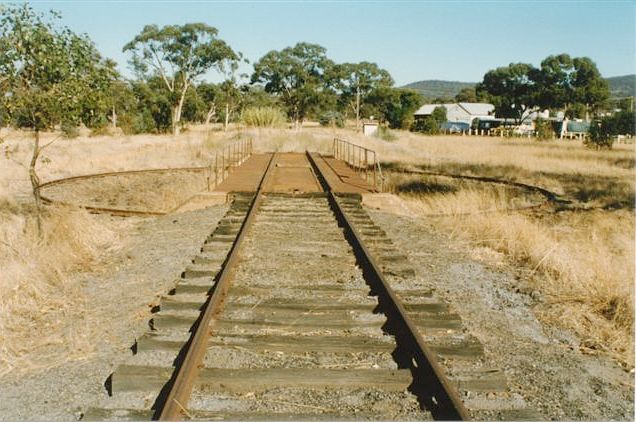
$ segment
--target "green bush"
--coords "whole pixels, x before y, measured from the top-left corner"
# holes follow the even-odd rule
[[[334,111],[328,111],[319,116],[319,121],[320,125],[325,126],[329,126],[343,128],[345,125],[345,120],[342,114],[338,112]]]
[[[127,135],[143,133],[152,133],[156,131],[155,121],[152,114],[149,110],[145,110],[142,112],[133,112],[119,115],[117,125],[122,129],[123,133]]]
[[[594,120],[590,126],[589,137],[584,142],[586,146],[599,149],[604,148],[611,149],[614,139],[618,135],[634,135],[636,131],[635,126],[636,113],[627,110],[618,112],[611,116],[607,116]]]
[[[375,135],[376,137],[389,142],[393,141],[397,139],[397,136],[390,130],[386,127],[381,125]]]
[[[434,109],[432,114],[422,119],[416,120],[411,127],[415,131],[433,135],[439,134],[441,130],[441,125],[447,120],[446,111],[445,107],[439,106]]]
[[[79,135],[79,130],[78,125],[72,122],[68,122],[66,121],[61,123],[61,130],[65,138],[70,139],[77,138]]]
[[[542,140],[549,140],[554,138],[555,133],[552,126],[551,122],[548,120],[540,118],[535,119],[535,135],[537,139]]]
[[[275,107],[249,107],[243,110],[241,117],[242,122],[248,126],[257,127],[280,127],[285,125],[286,121],[285,114],[279,109]]]

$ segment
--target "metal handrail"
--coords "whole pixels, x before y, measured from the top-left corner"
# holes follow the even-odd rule
[[[343,161],[357,173],[364,174],[364,178],[367,183],[372,183],[376,190],[382,191],[384,186],[384,177],[375,151],[339,138],[334,138],[332,147],[334,158]]]
[[[234,168],[239,166],[251,156],[253,151],[253,143],[251,138],[237,141],[224,146],[220,152],[216,150],[214,160],[207,168],[207,190],[210,191],[215,188],[231,173]],[[214,173],[214,186],[211,185],[212,177]]]

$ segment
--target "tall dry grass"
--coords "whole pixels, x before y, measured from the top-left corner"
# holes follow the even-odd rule
[[[84,357],[92,351],[89,326],[98,322],[90,319],[91,304],[86,302],[81,284],[71,276],[79,271],[88,270],[118,244],[118,236],[103,222],[97,220],[84,211],[66,207],[46,208],[43,217],[43,238],[38,237],[33,206],[0,199],[0,313],[0,375],[18,367],[22,371],[40,367],[49,367],[66,361]]]
[[[601,352],[611,355],[628,368],[633,367],[634,293],[635,254],[634,239],[634,215],[631,209],[612,210],[544,211],[525,212],[519,209],[541,203],[542,198],[530,195],[524,191],[480,184],[472,184],[445,178],[404,176],[398,174],[391,178],[392,189],[402,198],[409,212],[419,218],[425,218],[454,238],[466,243],[475,251],[491,250],[504,255],[510,264],[524,268],[525,278],[530,287],[522,289],[541,301],[536,309],[544,321],[573,330],[580,337],[583,350]]]

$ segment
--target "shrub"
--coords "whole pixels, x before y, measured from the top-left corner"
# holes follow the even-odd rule
[[[589,138],[585,140],[586,146],[599,149],[602,148],[611,148],[613,144],[615,135],[635,135],[635,124],[636,114],[631,111],[620,111],[611,116],[607,116],[594,120],[590,127]]]
[[[319,116],[319,121],[320,125],[325,126],[329,126],[343,128],[345,125],[345,120],[342,114],[336,111],[328,111]]]
[[[61,126],[61,130],[65,138],[70,139],[77,138],[79,135],[79,130],[78,126],[74,123],[64,121],[66,122],[62,122]]]
[[[439,134],[441,129],[441,125],[447,120],[446,111],[445,107],[441,106],[437,106],[433,111],[431,115],[419,120],[415,121],[412,127],[414,131],[421,132],[434,135],[435,134]]]
[[[377,131],[375,135],[376,137],[389,142],[393,141],[397,139],[397,136],[385,126],[380,126]]]
[[[286,122],[286,118],[284,113],[279,109],[275,107],[249,107],[243,110],[241,117],[242,122],[248,126],[259,127],[282,127]]]
[[[548,120],[540,118],[535,119],[535,135],[537,139],[542,140],[546,140],[553,139],[555,133],[552,126],[551,122]]]
[[[110,126],[105,125],[103,126],[96,127],[92,129],[91,130],[89,137],[102,136],[108,136],[112,135]]]

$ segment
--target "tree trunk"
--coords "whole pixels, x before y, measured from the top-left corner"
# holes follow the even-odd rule
[[[360,88],[358,84],[356,95],[356,131],[358,131],[360,127]]]
[[[210,108],[206,116],[205,125],[209,125],[212,118],[213,117],[216,115],[216,106],[213,104]]]
[[[112,115],[111,120],[112,124],[112,128],[115,129],[117,128],[117,115],[116,110],[114,104],[112,107]]]
[[[178,104],[175,106],[173,116],[173,133],[175,136],[180,134],[180,128],[179,124],[180,122],[183,105],[185,101],[185,97],[187,92],[188,86],[189,85],[185,84],[180,97]]]
[[[229,122],[229,103],[226,102],[225,107],[225,114],[224,127],[224,131],[227,131]]]
[[[42,238],[42,223],[41,208],[42,202],[39,188],[40,186],[40,181],[35,169],[40,152],[40,147],[39,130],[35,128],[34,146],[31,160],[29,166],[29,173],[36,209],[36,217],[38,237]]]

